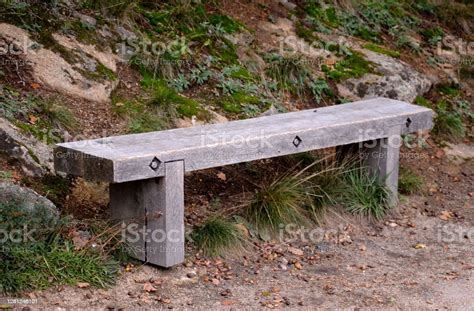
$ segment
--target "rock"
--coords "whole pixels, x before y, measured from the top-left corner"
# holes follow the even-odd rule
[[[462,144],[453,144],[447,143],[447,147],[443,149],[449,160],[455,163],[456,164],[460,164],[466,161],[474,159],[474,148],[472,145]]]
[[[367,74],[359,78],[351,78],[337,85],[340,96],[345,97],[353,101],[378,97],[386,97],[412,103],[418,95],[422,95],[430,90],[432,83],[429,78],[421,74],[407,64],[397,59],[381,54],[366,50],[360,51],[362,52],[367,60],[375,64],[376,69],[379,74]]]
[[[96,102],[108,102],[111,92],[118,83],[111,81],[104,81],[98,82],[86,78],[60,55],[46,48],[42,47],[36,42],[31,39],[26,31],[10,24],[0,23],[0,37],[14,44],[19,47],[18,55],[22,61],[28,64],[31,69],[32,78],[37,82],[42,84],[56,91],[69,96],[73,96]],[[77,47],[86,48],[86,53],[94,53],[95,57],[100,58],[99,61],[103,61],[105,66],[111,66],[114,59],[113,54],[104,54],[100,52],[94,52],[93,46],[77,45]],[[64,44],[69,44],[70,49],[76,45],[72,39],[63,41]],[[62,39],[62,37],[55,36],[56,38]]]
[[[279,113],[277,108],[272,104],[269,108],[270,109],[268,109],[262,113],[261,112],[261,116],[269,116],[274,115]]]
[[[21,166],[22,170],[27,176],[40,177],[46,174],[54,172],[53,163],[52,149],[48,147],[45,143],[39,141],[31,136],[24,135],[13,125],[5,119],[0,118],[0,154],[4,154],[10,158],[13,159]]]
[[[288,1],[289,0],[280,0],[280,3],[284,6],[289,10],[294,10],[297,6],[297,5],[293,3]]]
[[[133,32],[128,30],[123,27],[118,25],[115,28],[116,33],[118,33],[122,40],[133,39],[137,38],[137,35]]]
[[[97,23],[97,20],[94,18],[90,16],[82,14],[78,12],[74,12],[74,17],[75,17],[79,18],[82,23],[90,26],[95,27]]]
[[[7,220],[0,223],[0,227],[12,225],[17,226],[22,223],[27,226],[28,230],[36,229],[35,230],[32,235],[39,238],[41,233],[47,233],[55,227],[59,218],[59,212],[55,205],[51,201],[35,192],[31,189],[23,187],[7,182],[0,182],[0,206],[13,202],[14,210],[10,211],[4,209],[0,209],[0,215],[3,211],[8,213],[0,217]],[[10,224],[8,220],[14,213],[16,218]]]
[[[116,55],[112,54],[110,50],[107,52],[98,51],[93,45],[86,45],[77,41],[76,39],[58,34],[53,34],[53,38],[60,44],[70,50],[75,51],[81,51],[91,56],[98,61],[111,70],[115,72],[117,69],[116,62],[118,58]]]

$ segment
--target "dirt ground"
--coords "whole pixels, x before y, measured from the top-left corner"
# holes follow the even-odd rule
[[[15,308],[46,309],[128,310],[147,309],[225,309],[229,310],[268,309],[294,309],[397,310],[402,309],[425,310],[474,310],[474,166],[472,161],[454,164],[440,148],[402,152],[402,166],[413,168],[424,176],[426,190],[422,195],[402,196],[398,208],[382,221],[374,222],[351,216],[335,208],[322,227],[299,230],[297,235],[282,235],[269,242],[249,246],[248,251],[237,253],[226,259],[208,260],[189,250],[185,264],[166,270],[146,265],[130,267],[123,270],[115,286],[107,290],[64,286],[25,294],[24,298],[37,303],[29,305],[14,305]]]

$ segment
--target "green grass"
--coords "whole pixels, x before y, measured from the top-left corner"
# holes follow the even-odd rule
[[[239,91],[218,100],[218,105],[221,106],[224,111],[228,113],[237,114],[244,112],[245,107],[250,105],[254,106],[258,109],[261,102],[259,98],[255,96],[249,95],[242,91]]]
[[[417,96],[415,100],[415,104],[428,108],[432,108],[432,102],[422,96]]]
[[[400,193],[405,194],[412,194],[420,192],[423,188],[424,182],[423,178],[411,170],[406,168],[402,168],[401,170],[400,168],[399,179],[399,189]]]
[[[437,114],[435,120],[435,125],[433,129],[433,132],[442,138],[452,141],[458,141],[465,137],[466,129],[464,124],[462,115],[458,112],[448,108],[446,103],[441,102],[436,105],[438,105],[436,110]]]
[[[92,286],[103,288],[113,284],[118,271],[118,264],[114,260],[104,257],[99,253],[87,250],[75,251],[72,242],[66,241],[60,238],[53,238],[52,240],[44,241],[29,245],[17,246],[13,246],[5,250],[0,253],[0,292],[3,294],[15,294],[30,290],[46,289],[46,288],[57,285],[74,285],[78,282],[84,282],[88,283]]]
[[[88,282],[91,286],[104,287],[112,284],[118,272],[118,263],[106,255],[98,249],[86,248],[77,251],[70,237],[71,228],[67,219],[58,219],[50,213],[46,207],[38,205],[28,209],[20,197],[15,200],[0,203],[0,230],[10,232],[26,227],[28,232],[32,231],[31,238],[14,241],[8,240],[0,242],[0,293],[5,295],[10,294],[18,294],[24,291],[43,289],[57,285],[73,285],[79,282]]]
[[[446,96],[454,97],[459,95],[461,90],[459,85],[452,83],[454,84],[442,84],[438,86],[437,87],[436,89],[443,95],[448,95]]]
[[[368,43],[363,46],[364,48],[377,53],[382,54],[395,58],[399,58],[400,56],[400,52],[389,49],[372,43]]]
[[[305,207],[311,204],[311,190],[304,183],[300,176],[296,175],[284,174],[274,179],[259,186],[255,193],[253,198],[245,212],[246,217],[258,230],[262,229],[277,230],[281,224],[298,223],[303,223],[307,222],[306,212]]]
[[[343,60],[336,63],[333,69],[331,69],[327,66],[323,64],[322,68],[325,73],[327,78],[338,82],[351,78],[359,78],[368,73],[377,73],[372,63],[364,58],[362,54],[356,52],[352,52],[351,55],[346,56]]]
[[[319,42],[319,38],[312,29],[310,29],[306,26],[300,21],[299,21],[295,23],[295,29],[297,36],[303,39],[309,43]]]
[[[353,169],[345,174],[344,179],[345,186],[340,196],[340,201],[349,212],[355,214],[367,216],[371,218],[379,219],[383,218],[390,208],[389,202],[390,190],[388,189],[379,181],[377,176],[370,176],[365,169]]]
[[[46,116],[52,123],[55,123],[68,130],[73,132],[77,130],[80,125],[78,121],[70,109],[62,105],[58,104],[56,100],[49,100],[45,101],[41,101],[39,105],[42,114]]]
[[[146,104],[157,109],[167,118],[172,119],[179,115],[191,118],[189,117],[195,116],[199,119],[206,119],[208,116],[204,110],[197,101],[183,96],[179,94],[174,90],[166,85],[162,80],[153,85],[153,98]]]
[[[242,239],[241,233],[236,225],[222,218],[216,217],[211,217],[201,224],[196,226],[193,230],[192,234],[192,238],[197,248],[203,251],[208,256],[214,257],[223,255],[225,251],[227,251],[232,248],[237,248],[241,245]]]
[[[306,83],[311,77],[310,73],[304,64],[304,60],[299,57],[283,57],[279,55],[272,54],[267,56],[267,59],[269,63],[267,69],[266,68],[267,75],[277,81],[280,89],[287,90],[299,96],[303,95],[306,89]]]

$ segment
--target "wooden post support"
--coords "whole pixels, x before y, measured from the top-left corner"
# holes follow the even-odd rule
[[[130,248],[132,256],[142,261],[154,264],[163,267],[169,267],[184,262],[184,161],[164,162],[165,176],[156,178],[110,185],[110,213],[112,218],[122,222],[122,237]]]
[[[362,151],[364,164],[368,169],[370,174],[374,174],[378,176],[379,180],[384,183],[391,192],[391,196],[389,200],[390,204],[394,207],[398,202],[398,189],[399,167],[399,155],[402,142],[401,137],[401,126],[397,126],[390,128],[388,137],[368,142],[363,143]]]
[[[147,244],[147,262],[164,267],[169,267],[184,262],[184,194],[184,161],[167,162],[165,164],[165,177],[157,179],[158,183],[158,200],[153,204],[147,205],[147,229],[152,233]]]

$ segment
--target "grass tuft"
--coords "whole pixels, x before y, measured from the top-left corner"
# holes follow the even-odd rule
[[[344,179],[345,186],[343,191],[341,194],[341,202],[349,212],[366,216],[370,218],[381,219],[387,213],[390,208],[389,202],[390,190],[379,181],[377,176],[370,176],[363,168],[358,168],[350,171],[345,174]]]
[[[466,128],[463,123],[463,118],[462,114],[458,111],[449,108],[448,103],[442,102],[438,102],[436,111],[437,115],[435,121],[435,125],[433,129],[433,132],[443,138],[452,141],[457,141],[465,137]]]
[[[402,168],[400,171],[399,178],[399,189],[400,193],[407,194],[412,194],[417,193],[421,191],[423,187],[424,181],[422,177],[418,175],[414,172],[413,171],[406,168]]]
[[[212,257],[221,256],[223,252],[231,248],[238,247],[241,245],[242,237],[240,232],[236,225],[224,219],[213,217],[208,219],[203,223],[195,227],[192,234],[192,238],[198,248],[202,250],[207,255]]]
[[[267,229],[276,230],[281,224],[298,223],[306,222],[305,207],[311,202],[310,197],[311,190],[298,175],[293,175],[285,174],[276,178],[268,184],[263,184],[257,189],[253,199],[246,211],[246,218],[258,229]]]

